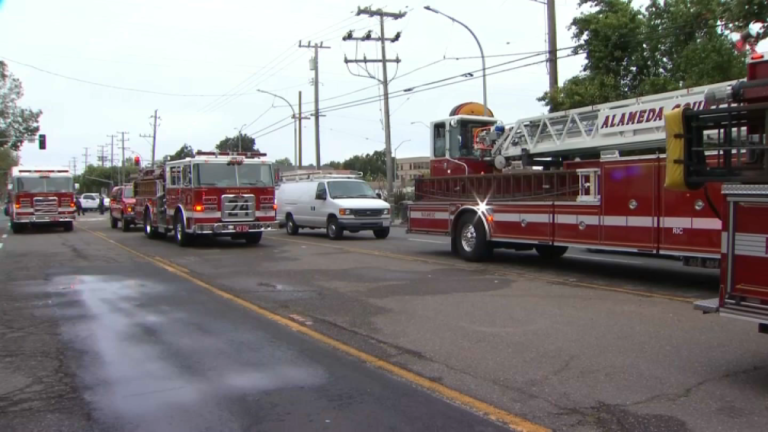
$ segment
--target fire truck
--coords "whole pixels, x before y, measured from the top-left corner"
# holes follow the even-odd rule
[[[666,172],[664,114],[678,108],[703,109],[709,107],[704,97],[706,90],[732,84],[722,83],[525,118],[504,126],[482,105],[474,103],[462,104],[452,110],[449,118],[432,122],[430,130],[431,156],[429,177],[415,181],[415,201],[409,208],[408,233],[445,235],[451,238],[451,250],[467,260],[480,261],[489,257],[496,247],[521,251],[534,250],[544,258],[556,258],[565,254],[569,247],[636,252],[682,257],[685,265],[715,269],[719,267],[723,208],[720,183],[713,182],[695,190],[672,190],[664,187]]]
[[[768,118],[768,61],[762,53],[752,54],[747,66],[747,79],[708,92],[707,97],[711,105],[720,104],[720,108],[701,110],[679,110],[667,115],[667,186],[685,193],[695,193],[715,184],[721,184],[720,215],[722,220],[721,241],[720,293],[718,298],[696,302],[694,308],[705,313],[718,313],[723,316],[743,319],[758,323],[758,332],[768,333],[768,273],[764,270],[768,263],[768,156],[767,130]]]
[[[66,231],[73,231],[75,216],[75,196],[73,176],[68,167],[46,167],[16,166],[11,169],[8,180],[10,226],[13,233],[17,234],[32,226],[44,225],[61,227]]]
[[[258,151],[238,153],[198,151],[192,158],[167,162],[163,168],[142,170],[133,184],[135,200],[135,220],[143,224],[145,235],[150,238],[162,238],[172,232],[179,246],[190,246],[198,236],[227,237],[244,240],[250,244],[260,243],[262,232],[277,229],[274,181],[272,164],[264,159],[267,155]]]

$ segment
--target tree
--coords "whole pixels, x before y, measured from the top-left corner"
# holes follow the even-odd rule
[[[586,60],[581,74],[569,79],[553,95],[546,91],[539,99],[554,112],[597,104],[741,78],[745,75],[744,56],[736,52],[726,34],[721,31],[722,25],[719,19],[730,6],[731,0],[651,0],[645,10],[635,9],[629,0],[580,0],[579,5],[588,9],[572,21],[569,27],[576,45],[572,52],[576,54],[585,54]]]
[[[39,122],[42,111],[18,107],[18,101],[24,96],[23,87],[21,81],[10,73],[5,62],[0,61],[0,147],[8,146],[14,150],[19,150],[23,144],[24,138],[37,135],[40,129]]]
[[[171,155],[169,155],[169,160],[179,160],[194,157],[195,152],[193,148],[189,145],[185,143],[178,151]]]
[[[367,181],[376,181],[382,179],[386,179],[386,160],[384,150],[375,152],[368,154],[354,156],[342,162],[331,161],[327,164],[335,169],[352,170],[362,172]]]
[[[7,184],[8,174],[12,167],[18,165],[18,158],[14,151],[12,151],[9,147],[0,148],[0,196],[5,196],[7,193]]]
[[[236,152],[240,151],[245,152],[253,152],[258,150],[255,147],[255,139],[249,135],[240,133],[240,134],[233,137],[227,137],[219,142],[215,147],[216,150],[220,152]]]
[[[293,165],[290,159],[291,158],[286,157],[284,158],[283,158],[275,160],[275,164],[280,165],[286,167],[293,167]]]

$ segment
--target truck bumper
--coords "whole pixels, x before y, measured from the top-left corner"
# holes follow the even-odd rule
[[[52,224],[64,222],[75,222],[75,215],[16,215],[13,220],[14,223],[44,224]]]
[[[268,231],[279,230],[279,224],[277,221],[265,222],[255,221],[253,222],[235,222],[203,223],[194,225],[191,231],[195,234],[200,234],[218,236],[227,236]]]
[[[348,219],[339,218],[338,223],[340,227],[346,230],[373,230],[385,228],[390,228],[391,222],[388,217],[385,219],[363,220]]]

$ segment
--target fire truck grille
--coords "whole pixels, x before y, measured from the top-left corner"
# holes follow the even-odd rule
[[[222,220],[225,221],[248,220],[255,220],[254,210],[255,211],[255,195],[222,195]]]
[[[41,215],[52,214],[58,214],[58,200],[54,197],[34,197],[34,208],[35,214]]]
[[[358,210],[353,210],[353,213],[355,217],[381,217],[383,213],[383,210],[375,209],[356,209]]]

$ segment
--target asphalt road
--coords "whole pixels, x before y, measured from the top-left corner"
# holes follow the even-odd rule
[[[1,431],[187,431],[428,430],[481,431],[504,430],[501,426],[376,369],[276,323],[84,231],[78,228],[73,234],[52,230],[3,237],[0,253],[0,271],[5,275],[0,292],[0,420]],[[89,222],[83,217],[79,227]]]
[[[151,258],[157,257],[190,275],[253,304],[259,305],[349,346],[532,422],[563,431],[763,431],[768,417],[768,341],[751,323],[698,314],[692,310],[691,299],[715,296],[718,272],[683,268],[678,261],[623,254],[597,254],[575,251],[558,261],[544,262],[534,254],[497,251],[492,263],[468,264],[450,255],[446,238],[407,235],[395,228],[389,239],[377,242],[369,232],[350,235],[334,243],[316,231],[289,238],[284,232],[270,234],[255,248],[226,240],[200,242],[195,248],[180,249],[170,241],[147,240],[140,232],[128,233],[108,229],[106,220],[81,218],[68,247],[90,258],[79,264],[57,264],[59,274],[88,276],[87,287],[102,286],[111,276],[126,281],[113,290],[88,288],[89,295],[67,298],[74,316],[102,315],[94,324],[107,339],[136,320],[158,319],[160,332],[135,339],[153,349],[139,350],[179,371],[148,371],[169,378],[168,388],[188,377],[206,389],[226,374],[215,372],[216,378],[200,371],[231,369],[217,364],[219,350],[224,364],[236,363],[229,351],[250,353],[244,332],[270,333],[260,327],[261,319],[162,272],[125,252],[99,235]],[[74,330],[61,323],[62,333],[57,339],[76,361],[88,353],[84,329]],[[93,396],[81,374],[92,369],[74,362],[76,389],[84,389],[84,413],[94,414]],[[199,414],[225,410],[228,419],[235,407],[205,392],[208,409]],[[273,343],[294,346],[286,337],[297,336],[278,328]],[[23,246],[13,238],[0,253],[0,265],[4,265],[8,252]],[[287,355],[279,359],[323,363],[309,354],[297,358]],[[35,274],[19,273],[16,293]],[[371,373],[382,374],[341,355],[342,359]],[[134,335],[118,340],[131,345]],[[420,395],[426,394],[389,377]],[[139,364],[118,358],[117,364]],[[365,424],[368,429],[380,430],[379,425]],[[43,261],[58,262],[46,253]],[[105,318],[117,314],[117,323]],[[132,352],[119,351],[131,360]],[[448,404],[458,413],[469,413]]]

